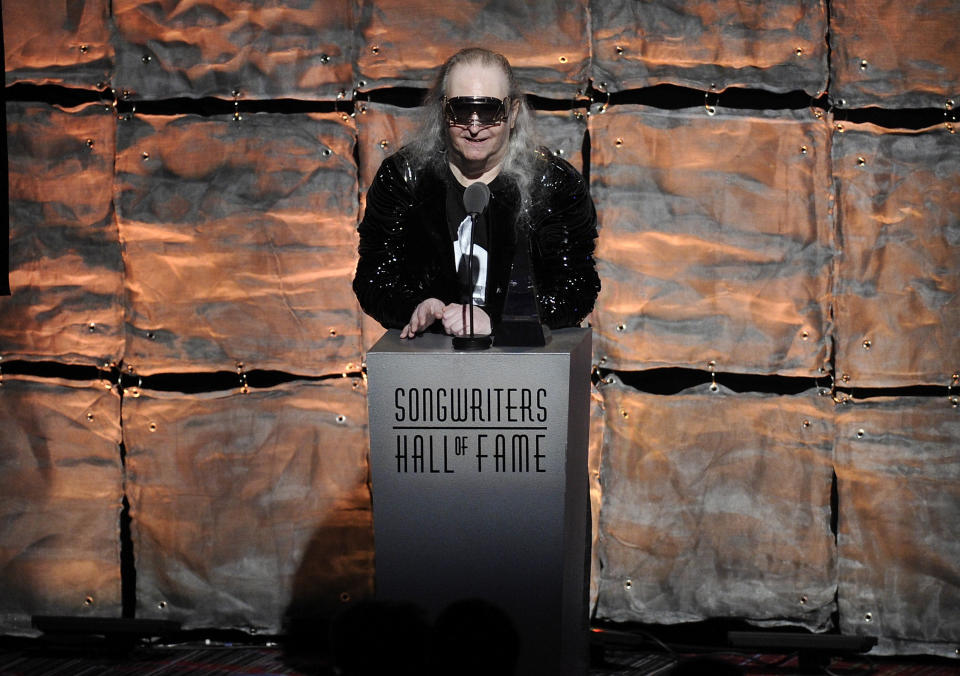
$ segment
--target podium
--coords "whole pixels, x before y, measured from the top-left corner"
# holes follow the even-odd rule
[[[591,334],[589,329],[555,330],[547,346],[531,348],[495,347],[482,352],[456,352],[449,336],[427,334],[412,340],[400,340],[398,331],[389,331],[367,354],[376,599],[414,602],[433,619],[451,603],[466,599],[482,599],[505,612],[520,638],[518,675],[584,675],[588,673],[589,502],[587,468]]]

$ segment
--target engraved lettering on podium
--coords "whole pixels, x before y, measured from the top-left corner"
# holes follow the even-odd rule
[[[394,389],[394,424],[396,473],[401,474],[450,474],[473,471],[480,473],[546,473],[546,433],[548,425],[547,392],[545,388],[505,387],[482,388],[478,387],[399,387]]]

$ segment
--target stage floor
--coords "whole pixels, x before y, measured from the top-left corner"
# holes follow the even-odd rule
[[[304,654],[292,655],[278,645],[242,646],[196,644],[140,647],[121,655],[80,653],[80,648],[47,648],[34,641],[7,640],[0,643],[0,676],[238,676],[333,676],[336,672],[323,656]],[[595,652],[589,676],[645,676],[688,675],[721,676],[725,674],[782,675],[799,673],[797,656],[760,653],[667,654],[609,648]],[[869,658],[833,659],[826,671],[812,672],[852,676],[943,676],[960,674],[960,662],[919,658]],[[462,673],[457,664],[448,664],[442,673],[454,676]],[[389,673],[398,674],[412,673],[401,669]]]

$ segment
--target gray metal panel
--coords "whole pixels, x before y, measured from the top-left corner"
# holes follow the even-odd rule
[[[455,353],[448,336],[430,335],[402,342],[397,331],[389,331],[368,354],[369,396],[377,598],[414,601],[434,615],[456,599],[479,598],[492,602],[511,616],[522,639],[520,674],[586,674],[587,441],[589,408],[590,330],[574,329],[555,332],[550,344],[538,349],[497,348],[481,353]]]

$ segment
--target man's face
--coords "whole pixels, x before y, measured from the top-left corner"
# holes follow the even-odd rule
[[[517,105],[511,100],[507,100],[507,118],[496,125],[480,125],[475,118],[471,124],[449,124],[447,129],[451,161],[467,175],[475,175],[489,171],[499,165],[506,153],[510,132],[516,117]],[[501,100],[508,96],[509,86],[506,77],[498,67],[475,64],[459,64],[449,72],[445,94],[446,98],[465,97],[492,97]]]

